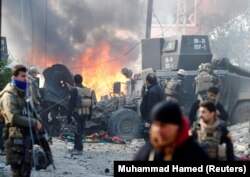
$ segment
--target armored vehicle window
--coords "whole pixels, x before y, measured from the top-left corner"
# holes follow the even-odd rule
[[[172,52],[176,51],[177,45],[177,40],[173,40],[169,41],[166,41],[165,45],[164,46],[162,51],[165,52]]]

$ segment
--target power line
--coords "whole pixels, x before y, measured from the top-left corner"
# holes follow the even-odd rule
[[[47,55],[46,57],[47,53],[46,55],[47,51],[47,44],[46,46],[47,42],[47,0],[45,0],[45,28],[44,41],[45,41],[44,44],[44,50],[45,56],[44,54],[45,59],[44,57],[45,61],[45,69],[47,65],[46,61],[47,63]]]
[[[90,67],[91,66],[87,67],[78,67],[80,66],[71,67],[70,70],[72,69],[83,68],[85,69],[94,68],[102,64],[106,63],[110,63],[112,62],[121,60],[133,51],[137,46],[144,44],[148,42],[148,40],[143,41],[145,42],[138,42],[133,45],[130,49],[120,56],[119,56],[116,58],[102,62],[101,62],[94,66]],[[169,27],[162,32],[155,36],[154,37],[154,38],[158,37],[162,35],[162,33],[166,32],[176,23],[177,17],[175,19]],[[186,14],[191,12],[196,8],[197,8],[201,5],[204,0],[201,0],[192,10],[188,11],[184,14],[181,15],[186,15]]]
[[[154,8],[151,10],[153,11],[153,15],[157,21],[161,29],[162,35],[163,38],[164,36],[164,34],[162,26],[158,18],[155,13]]]
[[[32,32],[31,40],[31,44],[32,48],[31,49],[31,62],[33,65],[33,54],[34,40],[34,21],[33,16],[34,14],[33,13],[32,0],[29,0],[30,7],[31,19],[31,34]]]

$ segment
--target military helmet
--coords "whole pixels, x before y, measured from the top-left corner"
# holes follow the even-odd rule
[[[179,75],[185,76],[186,75],[186,71],[183,69],[179,69],[177,73]]]
[[[33,67],[29,68],[29,72],[28,70],[29,74],[39,74],[38,69],[36,67]]]
[[[212,64],[210,63],[206,63],[205,62],[204,67],[205,70],[212,69]]]

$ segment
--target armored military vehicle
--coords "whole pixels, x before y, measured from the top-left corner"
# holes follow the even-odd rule
[[[188,113],[192,104],[196,98],[193,86],[194,78],[198,73],[198,68],[201,63],[212,63],[215,71],[219,76],[222,82],[221,91],[221,98],[220,102],[224,105],[230,116],[229,123],[234,124],[248,120],[250,114],[249,110],[250,102],[250,72],[233,65],[225,58],[212,61],[212,54],[210,48],[209,41],[207,36],[193,35],[186,35],[173,38],[166,38],[148,39],[142,40],[142,72],[133,75],[129,69],[123,68],[122,72],[128,79],[126,84],[127,88],[127,93],[121,92],[121,82],[114,83],[113,92],[106,96],[93,107],[92,115],[91,119],[87,121],[86,128],[91,131],[107,130],[109,134],[119,136],[128,139],[137,138],[141,136],[142,122],[140,116],[139,107],[141,100],[142,87],[145,82],[146,75],[151,72],[155,73],[160,84],[164,88],[165,81],[175,76],[178,69],[185,69],[187,73],[184,83],[184,87],[187,92],[186,96],[182,98],[186,101],[184,101],[185,113]],[[46,80],[51,80],[44,86],[48,93],[46,98],[49,100],[50,104],[49,108],[55,108],[48,113],[52,117],[65,117],[65,113],[67,109],[67,104],[64,99],[67,100],[68,92],[64,85],[67,82],[73,82],[72,75],[65,66],[60,65],[61,71],[55,69],[54,73],[62,73],[64,69],[67,74],[63,76],[59,74],[53,79],[49,73]],[[65,79],[68,78],[66,82]]]
[[[250,119],[250,113],[248,109],[250,105],[250,72],[242,68],[232,65],[227,58],[215,59],[212,60],[212,55],[208,37],[201,35],[184,35],[179,37],[169,38],[154,38],[142,40],[142,72],[133,76],[127,84],[129,93],[121,98],[123,104],[118,107],[116,111],[112,113],[108,126],[109,133],[113,135],[118,135],[122,137],[134,138],[139,136],[140,128],[139,124],[142,120],[138,120],[138,114],[140,118],[139,108],[141,97],[142,85],[144,84],[146,75],[150,72],[154,72],[156,75],[159,83],[164,89],[166,81],[174,77],[179,69],[185,69],[187,73],[184,83],[184,87],[187,92],[184,98],[185,115],[189,112],[192,104],[196,98],[195,93],[195,89],[193,86],[194,79],[198,73],[198,68],[201,63],[212,63],[215,74],[218,74],[222,82],[221,85],[221,95],[220,102],[224,105],[230,116],[228,123],[230,124],[234,124],[245,121]],[[132,114],[126,114],[129,109],[134,112]],[[137,126],[133,124],[137,122]]]

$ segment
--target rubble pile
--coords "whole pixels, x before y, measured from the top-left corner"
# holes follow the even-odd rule
[[[230,132],[231,130],[233,141],[234,139],[234,145],[235,153],[240,156],[242,155],[246,155],[250,157],[250,121],[246,121],[248,122],[240,123],[239,123],[235,125],[229,127]]]

